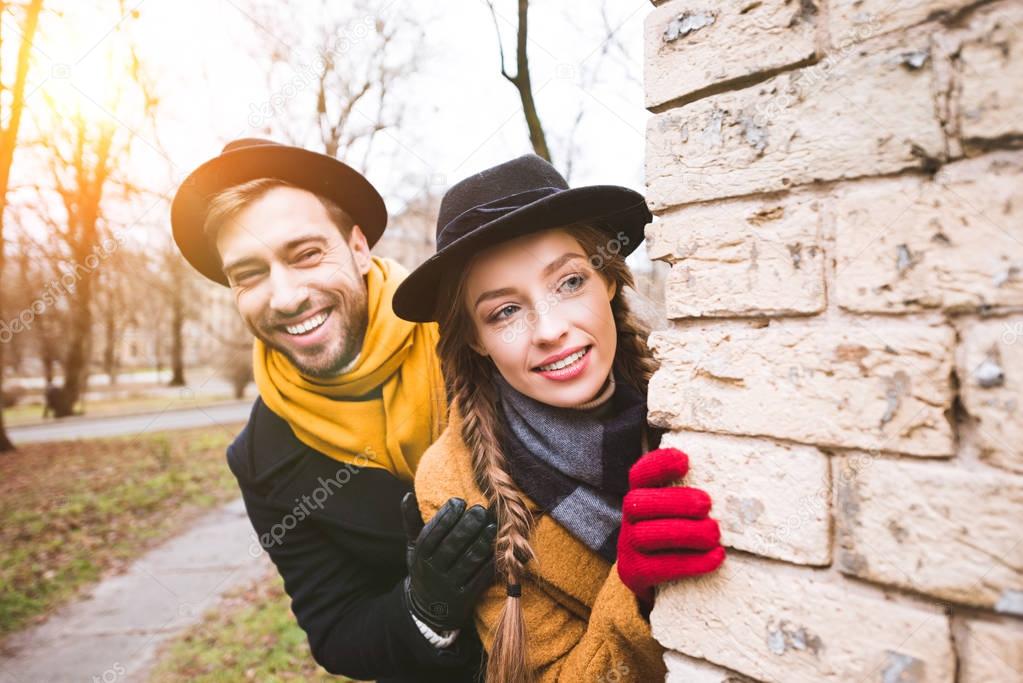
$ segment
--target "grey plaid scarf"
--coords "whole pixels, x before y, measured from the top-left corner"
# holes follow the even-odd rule
[[[553,407],[535,400],[517,391],[495,372],[503,425],[502,444],[510,475],[523,492],[589,548],[611,562],[615,560],[623,497],[628,489],[628,468],[642,455],[642,439],[647,413],[645,396],[625,381],[618,379],[610,408],[603,417],[579,410]],[[659,444],[660,432],[648,428],[652,448]]]

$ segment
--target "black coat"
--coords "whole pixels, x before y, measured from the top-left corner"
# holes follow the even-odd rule
[[[472,681],[482,659],[482,649],[472,625],[463,629],[452,648],[436,649],[421,635],[404,603],[402,584],[405,573],[405,536],[401,521],[400,500],[412,487],[382,469],[349,466],[308,447],[296,437],[288,424],[257,398],[245,428],[226,451],[229,464],[240,485],[247,511],[259,540],[280,572],[299,624],[307,634],[314,659],[330,673],[380,681]]]

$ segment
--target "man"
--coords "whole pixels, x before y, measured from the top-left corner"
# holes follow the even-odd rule
[[[456,499],[447,502],[444,518],[423,526],[410,488],[418,459],[444,427],[446,404],[436,351],[437,327],[398,320],[391,310],[391,296],[406,273],[398,264],[369,254],[386,226],[386,211],[379,193],[362,175],[331,157],[263,140],[242,138],[227,145],[219,156],[198,167],[180,187],[172,206],[173,237],[187,260],[203,275],[232,289],[238,312],[255,337],[253,363],[259,393],[248,422],[226,453],[256,534],[283,577],[298,622],[307,633],[314,657],[328,672],[381,681],[471,681],[480,667],[481,647],[470,624],[473,604],[492,578],[495,525],[489,511]]]

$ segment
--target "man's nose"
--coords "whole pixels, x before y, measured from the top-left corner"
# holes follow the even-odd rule
[[[273,267],[270,273],[270,283],[272,288],[270,302],[271,309],[276,313],[282,316],[294,315],[299,312],[305,307],[309,294],[308,288],[302,279],[292,269],[280,267]]]

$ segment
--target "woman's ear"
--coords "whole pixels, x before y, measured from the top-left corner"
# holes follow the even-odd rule
[[[613,280],[608,280],[608,297],[609,301],[613,299],[618,289],[617,282]]]

